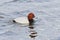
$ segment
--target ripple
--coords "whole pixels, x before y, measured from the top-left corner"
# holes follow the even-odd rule
[[[5,18],[2,16],[0,16],[0,18]]]
[[[17,34],[11,31],[7,31],[4,33],[0,34],[1,35],[11,36],[12,35],[17,35]]]

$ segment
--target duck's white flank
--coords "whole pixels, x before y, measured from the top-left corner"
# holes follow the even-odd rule
[[[14,19],[15,22],[23,24],[29,24],[29,22],[27,18],[28,17],[21,17]]]

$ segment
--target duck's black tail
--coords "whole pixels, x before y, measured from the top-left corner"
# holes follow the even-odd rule
[[[17,23],[15,22],[17,21],[13,20],[14,23]]]

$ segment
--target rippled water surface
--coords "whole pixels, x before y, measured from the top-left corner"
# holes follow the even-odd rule
[[[0,40],[60,40],[60,0],[25,0],[27,1],[23,0],[0,0]],[[25,16],[26,17],[27,16],[29,12],[33,12],[34,13],[36,17],[35,16],[35,21],[34,25],[30,25],[29,27],[29,25],[25,25],[17,23],[14,23],[12,20],[18,17]]]

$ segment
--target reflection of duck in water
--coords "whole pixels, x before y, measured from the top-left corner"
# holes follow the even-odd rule
[[[32,38],[33,38],[37,37],[37,33],[33,28],[32,30],[33,25],[30,29],[30,33],[32,34],[28,35]]]
[[[29,13],[27,17],[20,17],[13,20],[13,22],[15,22],[23,24],[33,24],[34,20],[32,19],[36,16],[32,13],[33,12]]]
[[[37,37],[37,33],[32,33],[29,35],[32,39],[33,38]]]

